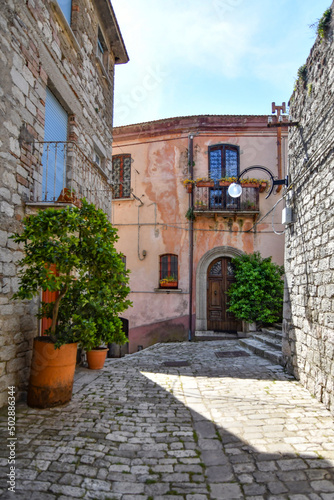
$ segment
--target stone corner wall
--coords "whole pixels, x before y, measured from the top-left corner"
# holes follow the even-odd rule
[[[0,407],[8,403],[8,386],[15,386],[17,396],[21,397],[28,384],[33,337],[38,334],[38,322],[35,316],[37,301],[13,301],[12,297],[19,287],[18,262],[23,256],[22,248],[14,243],[10,236],[21,230],[23,217],[29,213],[27,202],[37,201],[36,194],[42,192],[41,143],[44,139],[46,88],[51,89],[68,114],[68,140],[74,142],[83,155],[76,154],[79,160],[84,157],[88,159],[85,164],[91,167],[94,151],[98,151],[105,160],[100,170],[91,169],[84,178],[83,159],[80,165],[81,184],[90,188],[95,195],[92,201],[106,212],[110,211],[111,203],[104,193],[108,190],[111,171],[113,97],[115,58],[112,49],[112,30],[105,29],[105,39],[108,57],[102,65],[97,64],[96,50],[99,25],[104,26],[110,19],[103,19],[96,2],[89,0],[73,0],[71,26],[64,22],[56,3],[48,0],[12,0],[0,2],[0,229]]]
[[[297,81],[295,90],[290,101],[290,110],[291,120],[299,122],[299,127],[291,127],[289,134],[289,171],[290,179],[293,183],[293,190],[288,201],[293,211],[294,223],[288,226],[286,237],[285,255],[286,280],[283,331],[283,353],[287,369],[319,400],[323,402],[334,414],[334,178],[333,174],[334,156],[334,49],[333,24],[331,24],[324,39],[318,37],[307,60],[303,77]]]

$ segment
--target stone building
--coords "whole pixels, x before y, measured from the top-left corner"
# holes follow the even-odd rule
[[[305,387],[329,408],[334,412],[334,214],[334,179],[333,175],[334,155],[334,104],[333,100],[334,82],[334,54],[333,21],[325,26],[324,37],[318,36],[305,65],[299,71],[299,79],[290,101],[290,112],[292,120],[299,122],[299,127],[290,128],[289,139],[289,175],[294,188],[287,202],[293,214],[293,223],[287,228],[285,249],[286,291],[283,329],[284,333],[283,352],[288,368]]]
[[[133,352],[160,341],[184,340],[219,336],[219,331],[230,332],[232,336],[247,329],[248,325],[240,323],[227,311],[226,292],[233,278],[233,271],[230,264],[231,258],[241,254],[258,251],[265,257],[272,256],[275,263],[283,265],[284,236],[273,233],[282,231],[281,219],[282,209],[278,207],[269,218],[261,219],[273,206],[279,196],[271,195],[268,199],[258,184],[245,185],[241,199],[233,199],[227,194],[228,182],[219,180],[236,176],[247,167],[264,166],[281,179],[286,175],[287,129],[282,129],[281,150],[277,146],[277,128],[268,128],[268,116],[189,116],[114,128],[113,159],[113,174],[114,190],[112,222],[118,229],[119,239],[117,248],[126,256],[126,264],[130,271],[131,299],[134,305],[126,313],[129,330],[129,351]],[[260,180],[267,175],[255,169],[244,176]],[[215,180],[210,187],[205,186],[204,177]]]
[[[111,169],[114,69],[115,64],[127,63],[128,57],[110,0],[10,0],[0,2],[0,101],[1,123],[0,150],[0,400],[0,406],[7,402],[7,387],[14,385],[18,391],[23,390],[29,374],[32,340],[38,331],[38,324],[34,316],[35,308],[33,303],[12,302],[11,297],[18,287],[17,262],[22,256],[21,250],[9,237],[20,228],[23,217],[38,207],[53,205],[62,207],[70,195],[87,198],[111,216]]]

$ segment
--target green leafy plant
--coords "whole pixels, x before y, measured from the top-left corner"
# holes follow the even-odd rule
[[[237,257],[232,260],[235,270],[235,277],[236,281],[231,286],[228,292],[229,298],[229,311],[235,314],[238,319],[244,320],[249,322],[272,323],[279,320],[282,314],[283,298],[283,288],[284,286],[282,278],[284,271],[283,267],[273,263],[270,258],[262,258],[259,252],[251,254],[247,254]]]
[[[320,19],[317,26],[317,33],[319,36],[322,41],[326,36],[330,25],[331,17],[331,10],[329,7],[324,13]]]
[[[186,218],[190,221],[191,221],[195,220],[195,216],[193,207],[189,207],[185,215]]]
[[[306,82],[307,78],[307,65],[305,64],[301,66],[300,66],[297,72],[298,80],[298,81],[305,82]]]
[[[118,316],[132,304],[127,298],[130,289],[127,285],[129,279],[120,255],[113,245],[118,240],[117,231],[109,222],[103,211],[82,199],[82,207],[67,207],[59,210],[52,208],[41,210],[36,214],[25,218],[23,233],[13,235],[13,240],[24,245],[25,257],[21,260],[20,285],[18,292],[14,295],[13,299],[30,299],[39,295],[41,290],[56,292],[56,298],[50,303],[42,302],[38,312],[38,316],[52,319],[50,328],[45,332],[58,347],[66,343],[77,342],[87,350],[104,343],[114,342],[125,343],[127,340],[122,330],[122,322]]]

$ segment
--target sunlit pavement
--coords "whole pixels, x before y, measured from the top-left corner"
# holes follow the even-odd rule
[[[70,404],[53,410],[34,410],[21,403],[16,406],[17,422],[15,448],[15,494],[8,491],[10,476],[7,418],[6,410],[1,412],[1,469],[0,498],[31,499],[70,499],[77,498],[130,500],[134,499],[197,500],[219,499],[334,500],[334,417],[297,382],[283,372],[282,368],[243,350],[236,341],[214,341],[212,342],[160,344],[125,358],[107,360],[104,369],[97,372],[82,368],[77,371],[73,398]]]

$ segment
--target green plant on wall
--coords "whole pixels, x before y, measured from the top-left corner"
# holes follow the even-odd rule
[[[329,7],[324,13],[320,19],[317,25],[317,33],[319,36],[322,41],[326,36],[330,25],[331,17],[331,10]]]
[[[35,296],[39,296],[41,290],[56,292],[56,298],[50,303],[42,302],[37,316],[51,319],[51,327],[45,332],[58,347],[66,343],[79,342],[86,350],[101,344],[114,342],[125,343],[127,340],[122,330],[122,323],[118,316],[132,304],[127,298],[130,290],[127,285],[129,279],[120,255],[116,250],[114,245],[118,238],[116,229],[111,225],[103,211],[83,200],[81,207],[67,207],[59,210],[52,208],[41,210],[36,214],[25,218],[23,233],[14,235],[14,241],[24,244],[25,257],[21,261],[20,286],[18,292],[14,295],[13,299],[31,299]]]
[[[282,277],[284,273],[283,267],[273,263],[270,258],[262,258],[259,252],[251,254],[247,254],[237,257],[232,260],[235,271],[235,277],[236,281],[231,286],[228,292],[229,298],[229,311],[235,314],[236,318],[249,322],[272,323],[279,320],[281,318],[283,302],[283,293],[284,285]]]
[[[191,221],[195,220],[195,216],[193,207],[189,207],[185,215],[186,218],[190,221]]]

